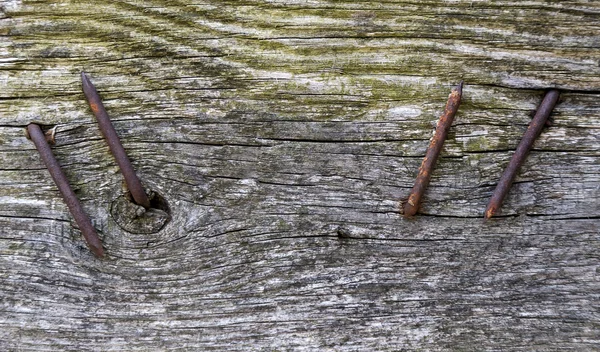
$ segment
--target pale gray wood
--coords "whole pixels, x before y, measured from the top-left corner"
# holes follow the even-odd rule
[[[600,4],[596,1],[292,1],[175,1],[63,2],[0,0],[0,350],[7,351],[289,351],[591,351],[600,349],[600,56]],[[173,218],[160,233],[134,234],[123,231],[110,215],[112,203],[123,194],[122,178],[80,90],[79,71],[90,75],[143,182],[168,200]],[[31,120],[57,128],[53,150],[104,241],[108,258],[99,261],[90,253],[24,129]],[[542,133],[502,208],[502,216],[484,224],[481,217],[488,199],[543,94],[551,86],[564,91],[553,114],[554,125]],[[464,98],[418,217],[408,221],[398,214],[400,200],[407,197],[435,124],[450,91],[461,80],[465,81]]]

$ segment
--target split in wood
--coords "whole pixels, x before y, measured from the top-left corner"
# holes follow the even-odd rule
[[[426,155],[421,164],[418,175],[409,197],[403,208],[405,217],[412,217],[418,212],[422,199],[424,193],[429,183],[433,168],[441,151],[449,129],[461,102],[463,81],[455,88],[454,88],[449,96],[444,112],[438,121],[435,133],[426,152]]]
[[[100,258],[104,256],[104,252],[101,241],[98,236],[96,231],[89,218],[84,211],[79,201],[70,186],[66,177],[54,156],[47,140],[47,136],[43,133],[39,125],[30,123],[27,127],[27,135],[34,143],[42,159],[51,175],[71,213],[83,235],[90,249],[96,256]]]
[[[548,118],[557,102],[560,94],[558,90],[549,90],[546,94],[536,113],[517,148],[508,165],[501,177],[495,190],[488,204],[484,215],[486,219],[492,218],[501,206],[503,201],[508,193],[516,175],[532,147],[536,139],[541,132],[543,127],[547,124]]]
[[[55,140],[56,130],[58,126],[56,124],[54,127],[48,130],[44,133],[45,138],[48,144],[55,144]],[[25,132],[26,138],[31,139],[31,137],[29,133],[29,131],[26,127]]]
[[[92,111],[97,119],[100,129],[109,147],[111,152],[114,156],[124,177],[128,189],[132,196],[135,203],[142,206],[148,210],[151,206],[150,201],[139,179],[136,174],[134,169],[125,151],[105,109],[101,99],[94,86],[83,71],[81,77],[83,91]]]

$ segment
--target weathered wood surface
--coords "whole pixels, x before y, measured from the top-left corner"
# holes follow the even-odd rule
[[[600,1],[215,1],[58,1],[5,1],[0,2],[0,351],[124,351],[211,350],[234,351],[474,351],[587,351],[600,350]],[[122,179],[80,90],[79,71],[89,72],[144,183],[167,198],[173,218],[159,233],[134,235],[121,229],[110,214],[112,203],[123,194]],[[55,153],[102,238],[109,257],[101,261],[91,255],[34,148],[22,133],[30,120],[57,127]],[[542,133],[502,209],[502,216],[485,224],[481,219],[487,200],[544,92],[549,86],[564,90],[551,127]],[[418,217],[409,221],[398,215],[398,201],[408,195],[435,124],[452,86],[464,79],[464,98]]]

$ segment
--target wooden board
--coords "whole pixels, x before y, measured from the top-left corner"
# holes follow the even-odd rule
[[[600,349],[600,3],[596,1],[215,1],[1,1],[0,8],[0,351],[483,351],[590,351]],[[125,191],[121,174],[83,97],[79,76],[85,70],[97,88],[142,182],[167,200],[173,219],[157,233],[133,233],[121,229],[110,210]],[[25,138],[24,129],[30,121],[57,128],[54,153],[104,242],[107,258],[101,261],[92,256],[32,143]],[[554,124],[542,132],[496,219],[483,223],[482,214],[494,187],[547,88],[560,88],[562,97],[553,114]],[[407,197],[434,128],[452,86],[465,81],[463,101],[433,175],[420,215],[407,221],[398,213],[399,201]]]

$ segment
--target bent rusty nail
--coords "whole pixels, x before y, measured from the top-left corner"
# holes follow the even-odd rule
[[[418,175],[409,197],[404,207],[404,217],[412,217],[417,213],[424,193],[429,183],[433,168],[441,151],[449,129],[460,104],[462,95],[463,81],[457,87],[453,89],[449,96],[443,113],[438,122],[434,135],[426,152],[426,154],[419,169]]]
[[[42,131],[39,125],[31,123],[27,127],[27,135],[34,143],[42,159],[51,175],[71,213],[84,237],[90,249],[97,257],[101,258],[104,256],[104,252],[101,241],[98,236],[96,231],[89,218],[84,211],[79,201],[71,188],[65,175],[62,171],[50,148],[45,135]]]
[[[560,92],[554,89],[547,92],[534,117],[530,123],[507,167],[501,177],[496,187],[484,213],[485,219],[492,218],[501,206],[505,198],[508,193],[518,171],[522,165],[533,145],[546,123],[559,98]]]
[[[126,185],[134,200],[137,204],[142,206],[147,209],[151,207],[149,199],[145,192],[141,183],[135,172],[105,109],[100,97],[95,88],[84,72],[81,72],[82,88],[90,107],[98,121],[99,127],[108,145],[111,152],[114,156],[124,177]]]

